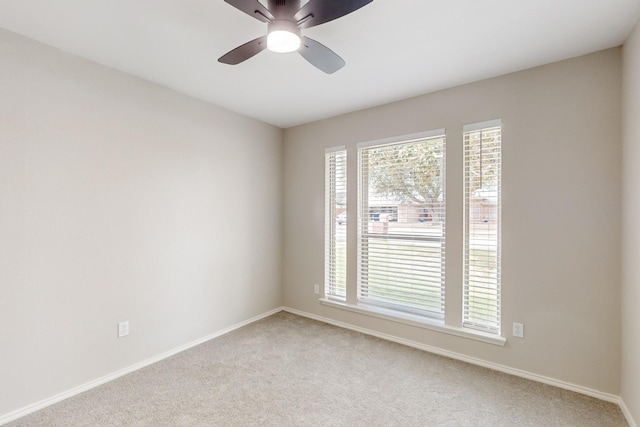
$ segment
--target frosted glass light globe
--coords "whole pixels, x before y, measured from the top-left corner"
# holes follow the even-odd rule
[[[275,21],[269,25],[269,31],[267,39],[267,48],[271,51],[279,53],[285,53],[297,51],[301,44],[300,32],[295,23],[288,21]]]

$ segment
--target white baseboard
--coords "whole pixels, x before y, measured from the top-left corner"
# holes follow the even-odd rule
[[[286,307],[285,306],[284,311],[336,326],[355,331],[429,352],[476,365],[527,379],[583,394],[602,400],[618,404],[620,405],[621,401],[620,397],[612,394],[606,393],[571,383],[517,369],[450,351],[409,340],[371,330],[309,313]]]
[[[186,350],[284,310],[290,313],[340,327],[412,347],[429,352],[509,374],[583,394],[619,405],[630,427],[638,427],[624,401],[618,396],[521,370],[471,357],[465,355],[386,334],[305,312],[287,307],[279,307],[199,339],[173,349],[161,354],[94,380],[64,392],[0,416],[0,426],[96,387],[179,353]]]
[[[620,398],[619,404],[622,411],[630,427],[638,427],[638,425],[635,421],[631,413],[622,398]]]
[[[3,415],[0,415],[0,425],[13,421],[19,418],[42,409],[96,387],[155,363],[196,346],[223,335],[284,310],[284,307],[279,307],[214,333],[140,362],[91,381],[69,390]]]

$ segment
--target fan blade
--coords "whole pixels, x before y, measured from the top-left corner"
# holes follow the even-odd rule
[[[294,16],[294,20],[299,23],[299,28],[308,28],[322,24],[346,15],[372,2],[374,0],[309,0],[309,2],[298,11]]]
[[[269,10],[264,7],[258,0],[225,0],[225,2],[229,4],[251,16],[261,21],[269,23],[275,20],[275,19]]]
[[[219,62],[231,65],[236,65],[254,56],[264,50],[267,45],[267,36],[263,36],[244,44],[230,51],[218,59]]]
[[[307,37],[302,37],[302,45],[298,51],[306,60],[317,68],[330,75],[345,66],[345,61],[330,49],[318,42]]]

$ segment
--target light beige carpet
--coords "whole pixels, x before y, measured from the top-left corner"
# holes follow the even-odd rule
[[[454,426],[627,426],[622,413],[616,405],[560,389],[511,376],[282,312],[50,407],[9,424],[14,427],[25,426]]]

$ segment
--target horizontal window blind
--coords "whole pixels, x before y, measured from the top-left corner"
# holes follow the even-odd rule
[[[325,296],[341,299],[346,299],[346,224],[347,180],[346,149],[335,149],[325,153],[325,278]]]
[[[463,326],[478,329],[493,333],[500,334],[500,317],[501,303],[500,298],[501,222],[501,128],[499,122],[491,122],[489,127],[478,129],[464,129],[464,243]]]
[[[358,248],[358,298],[360,302],[402,311],[440,318],[444,317],[445,208],[445,139],[444,134],[401,142],[359,147]]]

